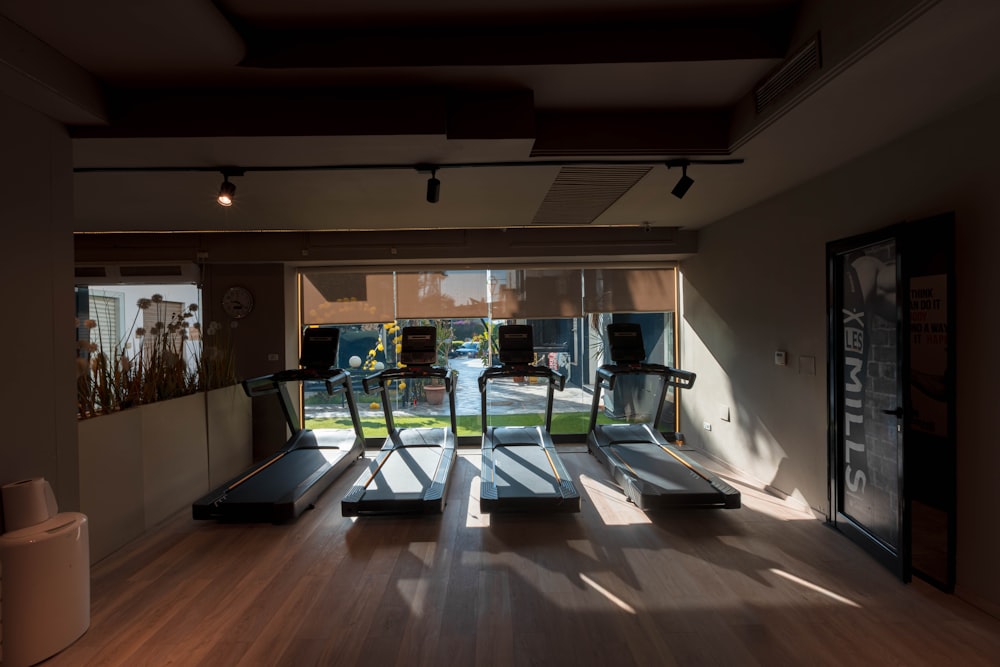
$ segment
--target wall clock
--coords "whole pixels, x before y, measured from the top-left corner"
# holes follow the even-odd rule
[[[234,286],[227,289],[222,298],[222,307],[225,313],[230,317],[236,319],[244,318],[252,312],[254,304],[254,300],[252,292],[247,288],[239,286]]]

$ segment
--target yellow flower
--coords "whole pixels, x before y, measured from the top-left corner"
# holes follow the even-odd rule
[[[379,408],[379,403],[377,402],[372,402],[373,403],[370,403],[369,407],[374,410]]]
[[[400,390],[404,390],[406,387],[406,383],[403,381],[399,381],[398,387]]]

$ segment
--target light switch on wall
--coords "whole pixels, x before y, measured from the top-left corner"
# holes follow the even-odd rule
[[[786,366],[786,352],[782,350],[779,350],[774,352],[774,361],[775,365],[782,366]]]
[[[799,373],[805,375],[816,375],[816,362],[815,357],[809,356],[801,356],[799,359]]]

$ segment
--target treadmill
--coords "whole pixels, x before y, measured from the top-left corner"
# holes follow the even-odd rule
[[[383,370],[362,380],[365,393],[385,393],[392,381],[442,378],[449,399],[450,429],[442,427],[399,428],[395,426],[390,402],[385,395],[382,404],[388,435],[376,458],[372,460],[342,500],[342,514],[347,517],[367,514],[442,513],[444,508],[451,471],[456,459],[456,427],[455,380],[453,370],[433,365],[437,359],[437,329],[433,326],[411,326],[402,328],[400,360],[404,367]]]
[[[642,510],[685,507],[721,508],[732,509],[741,507],[741,496],[737,490],[685,455],[678,445],[683,443],[683,435],[673,432],[666,437],[657,429],[668,387],[686,389],[693,385],[696,374],[657,364],[644,363],[645,353],[640,326],[633,323],[614,323],[607,326],[607,333],[613,364],[602,365],[596,373],[587,444],[590,452],[606,466],[629,500]],[[649,423],[621,423],[602,425],[596,423],[602,389],[611,391],[620,377],[629,375],[657,377],[661,379],[654,419]]]
[[[356,460],[364,457],[364,437],[348,373],[335,367],[339,344],[339,328],[325,326],[310,326],[303,331],[301,367],[247,380],[242,383],[245,391],[251,397],[277,395],[292,435],[286,444],[273,454],[193,503],[192,512],[194,519],[231,521],[284,523],[295,519],[305,510],[313,507],[314,502],[340,474]],[[343,394],[350,412],[353,428],[309,430],[302,427],[285,385],[289,382],[323,382],[329,395]]]
[[[566,376],[545,366],[530,365],[534,358],[532,327],[528,325],[505,325],[498,328],[499,356],[500,364],[485,369],[479,377],[482,413],[482,459],[480,511],[484,513],[545,511],[558,512],[580,512],[580,497],[556,450],[550,434],[555,387],[562,391]],[[519,376],[540,378],[547,382],[547,398],[544,428],[537,426],[506,426],[488,427],[487,403],[487,389],[490,380]]]

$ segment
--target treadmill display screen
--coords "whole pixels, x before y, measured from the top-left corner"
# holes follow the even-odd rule
[[[408,366],[423,365],[433,365],[437,360],[436,348],[437,330],[434,326],[414,326],[403,328],[400,355],[400,362]]]
[[[646,358],[640,325],[632,323],[614,323],[608,325],[607,329],[611,358],[616,363],[641,362]]]

